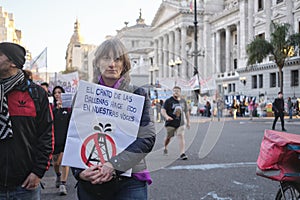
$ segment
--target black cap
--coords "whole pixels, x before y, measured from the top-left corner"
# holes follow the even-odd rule
[[[0,42],[0,51],[7,56],[7,58],[13,62],[18,68],[22,69],[25,62],[25,60],[26,50],[21,46],[15,43],[6,42],[2,42],[1,44]]]

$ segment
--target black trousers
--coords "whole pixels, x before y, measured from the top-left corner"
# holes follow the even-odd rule
[[[284,113],[282,112],[279,113],[275,113],[275,117],[273,123],[272,129],[274,130],[275,128],[276,123],[278,119],[279,118],[280,118],[282,130],[286,129],[284,127]]]

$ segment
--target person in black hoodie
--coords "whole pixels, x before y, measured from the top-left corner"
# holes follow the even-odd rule
[[[285,127],[284,126],[284,101],[282,92],[280,92],[282,91],[278,92],[278,98],[275,99],[273,103],[272,108],[274,112],[275,117],[273,123],[272,130],[275,130],[275,126],[278,119],[279,117],[281,121],[281,123],[282,131],[286,131]]]

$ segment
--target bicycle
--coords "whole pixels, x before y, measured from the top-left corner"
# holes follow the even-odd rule
[[[286,133],[268,130],[266,130],[261,146],[260,153],[258,158],[257,163],[258,164],[256,174],[265,178],[271,179],[279,182],[279,188],[276,194],[275,200],[300,200],[300,135],[296,134]]]
[[[280,182],[280,187],[276,195],[276,200],[296,200],[300,199],[300,192],[299,187],[300,187],[299,183],[285,181],[281,181],[283,182]]]

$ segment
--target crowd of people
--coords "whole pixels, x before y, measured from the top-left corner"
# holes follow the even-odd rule
[[[42,186],[41,180],[52,163],[56,175],[55,186],[59,188],[58,193],[62,195],[67,195],[66,184],[69,171],[69,166],[62,166],[62,161],[72,109],[63,107],[62,94],[66,91],[60,86],[55,86],[50,93],[48,83],[36,84],[32,79],[31,71],[22,69],[25,62],[26,51],[23,47],[15,43],[3,42],[0,46],[0,126],[0,199],[30,199],[39,200]],[[119,39],[112,38],[105,41],[100,45],[95,53],[94,68],[95,83],[117,90],[121,90],[145,97],[137,138],[122,151],[101,163],[83,168],[71,167],[74,176],[77,180],[77,195],[79,199],[147,199],[147,185],[151,184],[152,180],[145,162],[145,157],[153,148],[155,141],[155,131],[153,115],[151,111],[151,103],[146,91],[142,88],[131,85],[129,73],[131,68],[127,50]],[[131,176],[123,175],[128,169],[132,169]],[[87,127],[92,126],[87,123]]]
[[[0,187],[0,199],[8,197],[10,199],[40,199],[41,187],[40,181],[52,163],[56,177],[55,184],[60,195],[67,195],[66,184],[69,172],[69,166],[62,166],[62,162],[72,110],[72,108],[63,106],[62,94],[65,93],[64,88],[58,85],[53,88],[52,92],[49,91],[49,85],[45,82],[39,85],[33,82],[30,71],[22,69],[25,62],[26,50],[21,46],[15,43],[4,42],[0,44]],[[145,157],[153,148],[156,138],[154,122],[164,122],[166,133],[164,144],[163,154],[168,156],[168,145],[173,137],[177,136],[179,143],[179,159],[187,160],[184,131],[190,128],[190,115],[194,106],[191,102],[187,102],[181,93],[181,88],[176,86],[172,89],[173,95],[164,100],[157,100],[152,105],[147,90],[132,85],[129,74],[131,67],[126,48],[118,38],[111,38],[103,42],[96,50],[94,62],[94,83],[116,90],[120,90],[139,95],[144,97],[144,104],[136,139],[116,155],[103,162],[83,168],[71,167],[72,173],[77,180],[77,195],[79,199],[89,200],[100,199],[147,199],[147,185],[151,184],[152,180],[145,161]],[[222,98],[211,101],[206,101],[203,113],[204,117],[223,117],[223,110],[227,108],[235,120],[237,116],[244,117],[249,114],[251,120],[258,105],[252,97],[243,99],[239,102],[235,98],[228,107]],[[286,131],[284,124],[284,115],[286,110],[291,120],[294,115],[299,118],[299,98],[295,102],[289,97],[285,105],[283,95],[280,91],[272,106],[275,117],[271,129],[275,130],[278,118],[280,118],[282,131]],[[131,176],[123,176],[128,169],[132,169]],[[156,108],[156,120],[153,116],[152,107]]]

